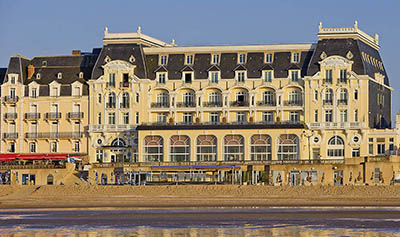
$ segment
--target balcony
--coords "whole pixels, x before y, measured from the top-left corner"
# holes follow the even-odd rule
[[[38,133],[37,132],[35,133],[25,133],[25,138],[28,139],[78,139],[83,137],[83,133],[81,132],[53,132],[47,133],[49,132],[41,133],[42,132]]]
[[[70,119],[75,119],[80,120],[78,119],[83,119],[84,115],[84,113],[82,112],[68,112],[67,114],[67,118]]]
[[[276,102],[274,101],[258,101],[257,104],[259,106],[276,106]]]
[[[61,113],[59,112],[49,112],[51,113],[46,113],[46,116],[45,116],[47,120],[56,120],[61,118]]]
[[[115,82],[107,82],[106,86],[107,84],[107,87],[109,87],[115,88]]]
[[[340,99],[337,101],[338,105],[347,105],[348,104],[348,100],[346,99]]]
[[[136,125],[89,125],[89,132],[120,132],[125,131],[132,130],[136,128]]]
[[[365,124],[360,122],[327,122],[325,123],[311,123],[309,124],[309,128],[314,129],[358,129],[365,128]]]
[[[210,101],[208,102],[203,102],[203,107],[222,107],[222,101]]]
[[[32,112],[34,113],[25,113],[24,116],[25,120],[36,120],[40,119],[40,113]]]
[[[323,83],[326,84],[332,84],[332,78],[328,78],[330,79],[323,79]]]
[[[151,104],[151,108],[168,108],[169,106],[169,102],[152,102]]]
[[[302,106],[302,101],[300,100],[286,100],[288,101],[284,101],[284,106]]]
[[[342,84],[347,84],[347,79],[345,78],[341,78],[337,81]]]
[[[14,132],[12,133],[3,133],[3,139],[17,139],[18,137],[18,133]]]
[[[129,108],[130,106],[130,104],[128,103],[120,103],[120,108]]]
[[[4,96],[3,99],[5,103],[14,103],[18,102],[19,98],[18,96]]]
[[[130,87],[130,83],[128,82],[120,82],[120,87],[123,88],[129,88]]]
[[[323,105],[333,105],[333,100],[323,100]]]
[[[116,103],[106,103],[106,108],[116,108]]]
[[[232,107],[245,107],[249,106],[249,103],[246,101],[232,101],[231,104]]]
[[[4,119],[9,120],[13,120],[17,119],[17,115],[19,114],[16,113],[5,113],[4,115]]]
[[[177,107],[180,108],[191,108],[196,107],[196,106],[195,102],[177,102]]]

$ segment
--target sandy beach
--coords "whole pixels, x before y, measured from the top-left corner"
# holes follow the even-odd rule
[[[302,206],[307,207],[365,206],[376,207],[389,206],[393,207],[400,206],[400,186],[337,186],[333,187],[321,186],[295,187],[282,187],[260,186],[208,185],[196,186],[192,185],[178,186],[91,186],[84,184],[82,185],[47,186],[0,186],[0,209],[45,208],[95,208],[118,207],[146,207],[150,208],[169,207],[173,208],[182,207],[203,207],[215,208],[224,207],[298,207]]]

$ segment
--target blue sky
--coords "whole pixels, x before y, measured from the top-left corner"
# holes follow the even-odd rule
[[[356,19],[359,23],[359,28],[370,34],[378,33],[380,36],[381,54],[393,88],[393,115],[398,112],[400,105],[400,81],[396,79],[400,72],[400,68],[396,60],[400,52],[397,39],[400,35],[399,18],[400,1],[396,0],[379,1],[367,0],[338,0],[332,1],[314,0],[300,1],[296,0],[262,1],[219,1],[215,0],[189,1],[141,1],[71,0],[65,1],[43,0],[0,0],[0,67],[7,67],[10,55],[19,54],[29,57],[47,55],[61,55],[70,54],[72,49],[80,49],[88,52],[94,47],[101,47],[104,27],[108,26],[110,32],[133,32],[140,24],[143,33],[165,41],[176,40],[177,45],[194,45],[304,43],[317,42],[318,23],[322,21],[324,26],[329,27],[352,26]]]

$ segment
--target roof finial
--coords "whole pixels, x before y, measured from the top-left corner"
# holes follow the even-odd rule
[[[322,22],[319,22],[319,31],[323,30],[322,29]]]
[[[357,29],[358,29],[358,23],[357,19],[354,23],[354,28]]]
[[[138,26],[137,31],[138,34],[141,34],[141,26]]]
[[[106,26],[104,30],[104,34],[107,35],[108,33],[108,27]]]
[[[375,43],[378,44],[379,44],[379,35],[377,34],[375,34]]]
[[[176,40],[172,39],[172,44],[171,42],[172,46],[173,46],[177,45],[175,43],[175,41]]]

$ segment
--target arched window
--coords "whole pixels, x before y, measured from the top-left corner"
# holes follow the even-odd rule
[[[161,107],[168,107],[169,105],[169,97],[168,93],[164,92],[162,92],[157,94],[157,102],[160,106]]]
[[[268,105],[273,105],[274,103],[274,92],[272,91],[264,91],[263,94],[263,104]]]
[[[126,147],[126,143],[123,139],[119,138],[117,138],[113,140],[111,144],[112,147]]]
[[[340,90],[339,99],[338,104],[341,105],[347,105],[347,100],[348,96],[347,89],[343,88],[341,89]]]
[[[299,143],[297,135],[293,134],[283,134],[278,137],[278,160],[298,160],[299,158],[299,152],[298,154],[299,148],[298,150]]]
[[[190,106],[194,105],[194,94],[191,92],[185,92],[183,95],[183,103],[188,106]]]
[[[197,138],[196,147],[197,145],[197,161],[216,161],[217,159],[217,139],[215,136],[211,135],[199,135]]]
[[[146,136],[144,139],[144,157],[143,157],[145,162],[163,162],[163,138],[160,136],[155,136],[151,135],[153,136]]]
[[[115,108],[116,100],[116,96],[114,92],[110,92],[108,98],[108,105],[107,107],[111,108]]]
[[[333,137],[329,139],[327,149],[327,156],[332,158],[344,158],[344,142],[342,138],[338,136],[333,136]]]
[[[239,161],[244,160],[244,140],[243,136],[239,135],[226,135],[224,138],[224,160],[227,161]]]
[[[333,90],[331,89],[327,89],[325,92],[325,102],[328,103],[332,103],[333,99]]]
[[[271,137],[268,135],[258,134],[260,135],[253,135],[251,138],[251,160],[256,161],[267,160],[271,160],[272,158],[271,145]]]
[[[213,91],[209,93],[209,105],[214,106],[218,106],[222,105],[221,94],[220,92]]]
[[[190,161],[190,139],[188,136],[182,135],[174,135],[170,137],[170,161],[175,162],[186,162]]]
[[[129,108],[130,100],[130,98],[129,93],[125,92],[124,94],[123,92],[122,99],[121,108]]]

